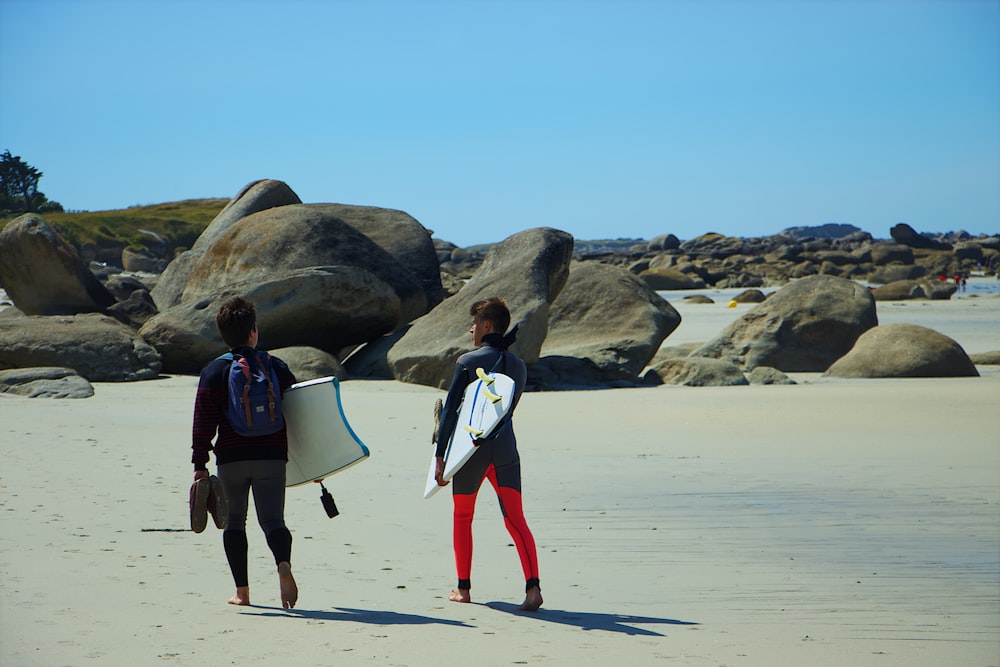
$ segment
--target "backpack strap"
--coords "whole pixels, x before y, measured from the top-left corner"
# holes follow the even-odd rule
[[[276,405],[274,388],[272,378],[272,368],[270,362],[270,356],[268,352],[259,353],[258,357],[263,359],[265,363],[261,365],[261,370],[266,379],[268,398],[269,415],[272,423],[277,421],[277,416],[275,411]]]

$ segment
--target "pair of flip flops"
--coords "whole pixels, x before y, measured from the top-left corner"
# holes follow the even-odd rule
[[[215,475],[195,481],[190,488],[189,497],[190,518],[192,531],[196,533],[202,533],[207,525],[209,515],[211,515],[217,528],[224,529],[228,518],[228,503],[222,483]]]

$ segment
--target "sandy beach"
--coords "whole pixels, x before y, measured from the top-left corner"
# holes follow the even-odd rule
[[[538,544],[545,606],[535,615],[515,611],[524,594],[520,565],[488,485],[481,494],[475,526],[474,605],[458,605],[445,600],[454,583],[449,495],[422,500],[436,389],[385,381],[344,382],[343,409],[372,454],[371,459],[327,481],[342,514],[327,519],[315,484],[288,490],[286,516],[294,537],[293,563],[301,594],[296,610],[281,610],[274,566],[258,527],[249,519],[251,608],[226,605],[233,589],[218,530],[211,526],[201,535],[187,531],[191,414],[197,377],[175,376],[139,383],[100,383],[90,400],[50,400],[0,396],[0,570],[0,665],[444,665],[470,661],[482,665],[915,666],[1000,664],[1000,367],[981,366],[979,379],[834,380],[815,374],[792,374],[797,385],[710,388],[664,387],[525,394],[515,420],[523,465],[525,510]],[[878,304],[880,323],[919,323],[953,337],[971,354],[1000,349],[1000,297],[988,296]],[[726,308],[728,295],[708,292],[717,303],[691,306],[669,296],[684,322],[664,345],[706,341],[751,305]]]

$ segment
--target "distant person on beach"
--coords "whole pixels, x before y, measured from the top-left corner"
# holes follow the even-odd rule
[[[207,466],[210,451],[214,450],[218,474],[228,500],[228,516],[223,533],[224,550],[236,585],[236,593],[228,602],[234,605],[249,605],[247,518],[249,494],[252,490],[258,520],[276,562],[282,606],[287,609],[294,607],[299,592],[290,565],[292,536],[284,522],[285,472],[287,457],[287,434],[283,422],[275,423],[276,432],[249,437],[236,432],[229,412],[230,376],[234,363],[248,361],[254,380],[263,383],[269,365],[282,393],[296,381],[284,361],[255,350],[259,337],[254,303],[236,296],[222,304],[216,316],[217,330],[232,352],[208,363],[202,370],[195,400],[192,435],[192,458],[195,481],[209,477]]]
[[[497,296],[473,304],[470,310],[472,342],[477,349],[459,357],[444,407],[437,437],[436,474],[438,484],[444,486],[444,453],[458,422],[458,410],[467,387],[477,377],[476,368],[503,373],[515,381],[515,393],[506,424],[501,427],[496,436],[479,442],[474,454],[452,479],[454,510],[453,540],[458,581],[457,588],[449,594],[449,601],[471,603],[472,525],[477,495],[484,479],[488,479],[496,492],[507,529],[515,544],[526,580],[526,596],[519,608],[523,611],[537,611],[542,604],[536,546],[522,510],[520,462],[512,422],[513,414],[526,383],[526,367],[522,360],[506,349],[514,342],[514,332],[505,336],[511,317],[506,303]]]

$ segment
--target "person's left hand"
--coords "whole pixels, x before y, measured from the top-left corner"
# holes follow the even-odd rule
[[[206,479],[210,476],[208,470],[195,470],[194,473],[194,480],[195,482],[201,479]]]

